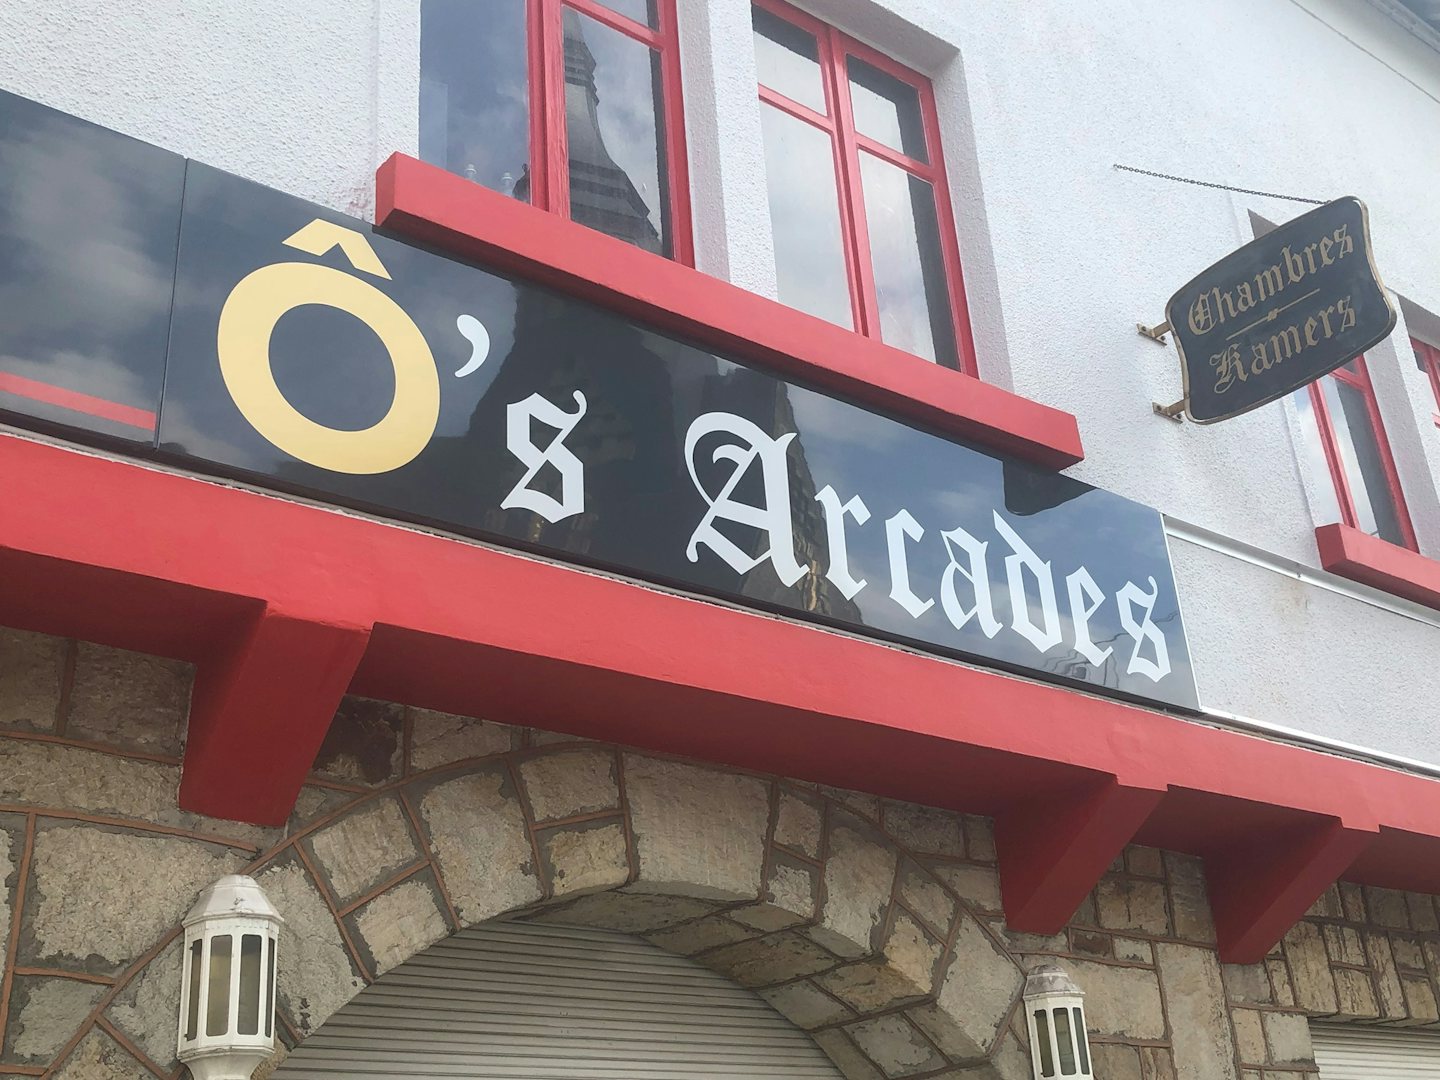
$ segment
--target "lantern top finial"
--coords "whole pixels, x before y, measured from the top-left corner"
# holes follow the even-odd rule
[[[221,877],[203,890],[182,922],[187,927],[203,920],[236,916],[284,921],[255,879],[246,875],[233,874]]]
[[[1083,997],[1083,993],[1071,977],[1062,967],[1052,964],[1044,964],[1034,969],[1027,977],[1023,996],[1027,999],[1064,995],[1068,996]]]

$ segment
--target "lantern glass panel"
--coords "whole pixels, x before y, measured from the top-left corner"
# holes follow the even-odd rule
[[[203,941],[197,940],[190,945],[188,995],[184,1039],[193,1041],[198,1034],[200,990],[201,984],[202,952]]]
[[[1054,1062],[1051,1046],[1048,1017],[1044,1008],[1034,1011],[1035,1028],[1042,1076],[1050,1077],[1055,1075]]]
[[[233,935],[216,935],[211,939],[206,1034],[212,1036],[227,1034],[229,1027],[229,1007]]]
[[[241,940],[237,1033],[244,1035],[258,1034],[262,989],[260,980],[262,940],[259,934],[245,934]]]
[[[275,982],[275,955],[276,941],[272,936],[269,940],[266,952],[267,967],[266,974],[266,1006],[264,1014],[265,1024],[265,1036],[271,1038],[274,1009],[273,1001]]]
[[[1080,1071],[1082,1075],[1090,1075],[1090,1065],[1088,1057],[1088,1043],[1082,1011],[1079,1007],[1073,1008],[1075,1039],[1079,1057]]]
[[[1055,1008],[1053,1012],[1055,1023],[1055,1038],[1062,1076],[1074,1075],[1076,1071],[1073,1036],[1070,1029],[1069,1010],[1064,1008]]]

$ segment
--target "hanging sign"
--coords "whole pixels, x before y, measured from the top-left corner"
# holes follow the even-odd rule
[[[1281,398],[1347,363],[1390,335],[1397,317],[1374,264],[1366,207],[1358,198],[1346,197],[1325,204],[1269,232],[1211,266],[1174,294],[1165,312],[1181,356],[1185,412],[1196,423],[1213,423],[1236,416]]]
[[[1192,709],[1198,704],[1162,519],[1157,511],[1058,474],[959,443],[667,335],[605,308],[400,242],[358,221],[191,161],[186,166],[178,243],[168,217],[173,261],[156,284],[174,285],[165,346],[135,368],[134,384],[162,386],[150,451],[188,467],[501,544],[1054,681]],[[21,359],[31,381],[113,392],[86,362],[54,347]],[[24,307],[0,312],[0,375],[17,354],[10,343],[32,341]],[[52,285],[78,304],[95,268],[85,264]],[[0,385],[0,407],[24,414],[28,404]],[[84,230],[101,210],[88,203],[72,209]],[[456,604],[487,604],[486,596],[456,597]],[[25,241],[43,250],[44,228]]]

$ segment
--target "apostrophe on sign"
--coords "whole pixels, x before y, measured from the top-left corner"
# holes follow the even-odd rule
[[[454,374],[456,378],[466,377],[479,369],[488,357],[490,348],[490,339],[487,328],[474,316],[462,313],[456,320],[457,331],[472,345],[472,353],[466,364]]]

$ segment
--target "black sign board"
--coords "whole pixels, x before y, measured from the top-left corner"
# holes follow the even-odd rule
[[[1041,677],[1189,709],[1197,700],[1162,520],[1155,510],[1028,464],[969,447],[647,328],[611,311],[387,237],[361,222],[190,161],[186,168],[168,345],[151,356],[148,373],[163,380],[161,416],[151,452],[196,468],[548,555]],[[32,340],[27,307],[0,308],[0,376],[15,363],[15,344]],[[35,382],[89,378],[58,349],[23,358]],[[0,408],[26,414],[27,399],[0,391]],[[76,301],[85,281],[66,284]]]
[[[1198,424],[1226,420],[1276,400],[1344,365],[1390,335],[1397,315],[1380,281],[1372,255],[1366,207],[1357,198],[1345,197],[1316,208],[1260,237],[1210,267],[1178,291],[1167,304],[1166,313],[1181,356],[1187,415]]]

